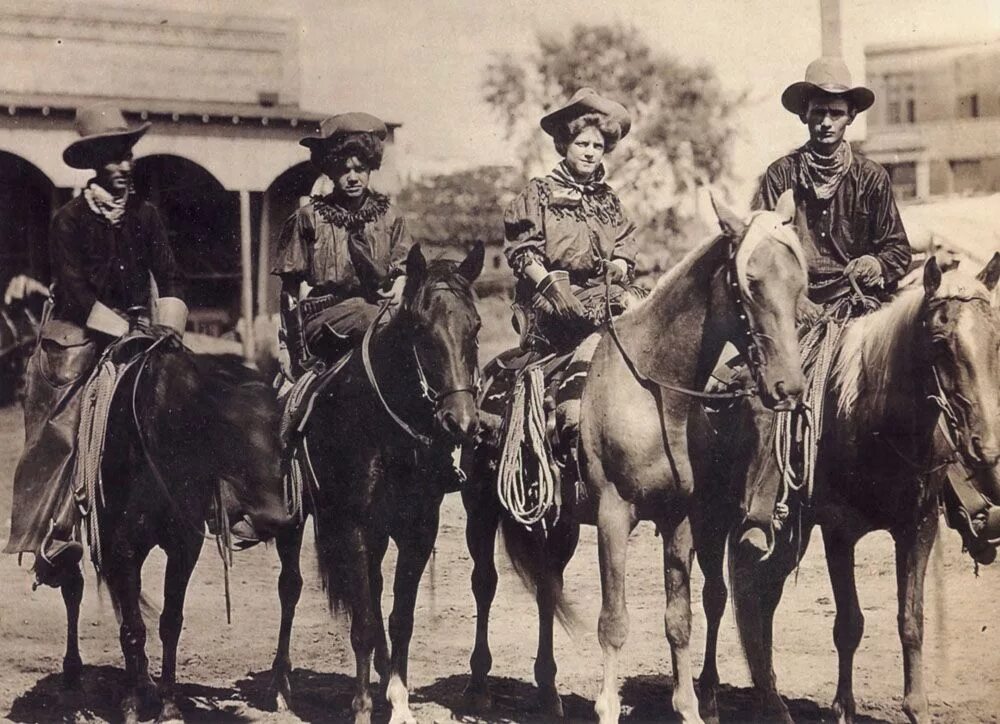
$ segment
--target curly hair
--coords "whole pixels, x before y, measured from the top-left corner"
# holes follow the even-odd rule
[[[324,143],[313,146],[311,154],[311,162],[318,168],[325,168],[331,166],[342,167],[349,158],[356,157],[368,170],[379,170],[383,157],[383,143],[374,133],[352,133],[332,137]]]
[[[621,138],[622,130],[619,122],[607,116],[596,113],[589,113],[577,117],[565,124],[560,133],[554,137],[555,150],[565,158],[569,144],[586,128],[593,127],[599,131],[604,139],[605,147],[605,153],[611,153]]]

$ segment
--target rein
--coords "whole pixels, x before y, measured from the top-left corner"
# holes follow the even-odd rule
[[[607,259],[602,259],[605,270],[605,307],[609,332],[630,372],[642,384],[652,384],[661,388],[698,399],[715,400],[730,400],[754,396],[757,392],[755,388],[740,389],[723,393],[712,393],[694,389],[657,379],[641,371],[628,353],[621,339],[612,314],[610,291],[610,266]],[[736,254],[736,243],[731,241],[726,270],[728,286],[733,292],[732,298],[738,310],[739,319],[744,322],[744,333],[747,338],[747,361],[754,379],[757,379],[760,362],[760,354],[756,339],[758,333],[754,331],[740,293],[734,267]]]

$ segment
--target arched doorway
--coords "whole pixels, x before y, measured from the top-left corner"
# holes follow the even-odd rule
[[[48,251],[48,227],[54,207],[59,201],[53,183],[41,170],[21,157],[11,153],[0,151],[0,290],[5,289],[8,281],[17,274],[26,274],[46,283],[50,281],[50,265]]]
[[[178,261],[187,278],[187,301],[191,312],[190,323],[195,331],[218,335],[234,327],[240,315],[240,255],[239,198],[237,193],[227,191],[210,172],[191,160],[174,155],[154,155],[136,159],[134,172],[136,193],[158,206]]]
[[[318,174],[310,162],[302,162],[284,171],[270,185],[263,195],[261,211],[261,236],[259,248],[257,287],[258,303],[258,314],[270,315],[276,312],[279,287],[278,280],[270,274],[275,258],[280,231],[285,221],[309,195]]]

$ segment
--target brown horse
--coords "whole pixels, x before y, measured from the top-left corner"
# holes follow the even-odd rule
[[[578,500],[571,484],[563,483],[560,516],[545,531],[527,530],[500,512],[491,458],[495,452],[480,446],[473,475],[463,491],[468,515],[467,539],[474,562],[472,581],[479,613],[467,695],[478,706],[489,705],[487,677],[491,664],[488,640],[488,618],[497,580],[493,557],[496,528],[502,522],[505,541],[515,565],[535,587],[539,614],[539,638],[535,672],[544,709],[557,716],[562,710],[555,684],[556,666],[552,646],[553,620],[561,603],[563,571],[576,547],[580,523],[590,522],[598,525],[603,603],[598,635],[605,654],[605,686],[596,705],[602,722],[618,719],[617,660],[628,627],[624,593],[625,555],[628,534],[640,520],[655,520],[664,538],[667,634],[674,653],[675,708],[687,720],[698,720],[687,649],[690,624],[688,581],[692,551],[687,513],[694,484],[688,459],[687,420],[727,340],[732,340],[753,362],[760,393],[769,406],[792,407],[803,386],[795,333],[795,311],[806,281],[802,250],[790,224],[793,210],[789,193],[774,212],[755,212],[748,225],[721,209],[719,213],[723,234],[690,254],[662,280],[644,302],[616,320],[612,335],[605,335],[595,351],[582,398],[580,430],[581,472],[588,492]]]
[[[476,399],[479,319],[471,286],[482,270],[485,249],[478,243],[461,264],[441,259],[427,264],[418,245],[413,247],[406,261],[407,280],[400,311],[385,325],[368,335],[360,353],[355,353],[316,402],[305,438],[316,479],[307,510],[316,522],[318,564],[332,609],[347,609],[351,616],[350,638],[356,661],[356,692],[352,705],[356,724],[370,723],[373,704],[369,689],[372,660],[391,704],[393,724],[415,722],[409,707],[407,683],[408,654],[419,582],[435,544],[442,498],[456,483],[450,455],[455,446],[469,439],[478,421]],[[278,587],[282,612],[278,648],[272,668],[273,686],[279,710],[289,705],[291,694],[290,634],[302,583],[299,565],[302,530],[302,526],[277,538],[282,567]],[[390,656],[382,616],[382,562],[391,537],[398,548],[392,613],[389,618]]]
[[[766,714],[791,722],[787,708],[778,694],[772,662],[773,617],[786,579],[804,553],[814,524],[821,525],[837,611],[833,634],[839,657],[839,680],[832,709],[840,722],[854,719],[853,659],[864,629],[855,583],[854,552],[857,541],[872,530],[888,530],[895,539],[899,630],[904,662],[904,711],[913,722],[928,720],[928,703],[922,675],[923,593],[925,569],[938,527],[940,497],[949,462],[959,460],[980,492],[992,501],[1000,501],[1000,352],[1000,317],[991,306],[991,292],[1000,276],[999,253],[975,279],[957,270],[942,274],[933,256],[923,268],[923,287],[907,290],[882,309],[852,322],[840,341],[828,387],[812,501],[791,500],[789,535],[765,561],[753,561],[731,543],[730,566],[737,622],[754,683]],[[714,449],[715,459],[697,478],[709,492],[694,519],[698,560],[705,574],[704,604],[708,622],[708,641],[701,681],[703,701],[708,699],[712,712],[718,679],[715,644],[727,594],[722,570],[726,535],[739,521],[739,499],[745,479],[760,481],[773,496],[780,474],[772,450],[773,412],[750,404],[734,414],[718,439],[704,428],[696,443]],[[943,410],[952,421],[944,435],[939,423]]]

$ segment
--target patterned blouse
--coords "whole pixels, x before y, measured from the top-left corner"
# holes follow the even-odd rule
[[[271,272],[282,277],[308,282],[319,293],[336,295],[341,297],[370,296],[387,281],[403,273],[405,260],[412,244],[403,216],[387,196],[370,191],[359,210],[349,211],[339,206],[329,197],[316,197],[296,211],[285,223],[278,242],[277,260]]]

